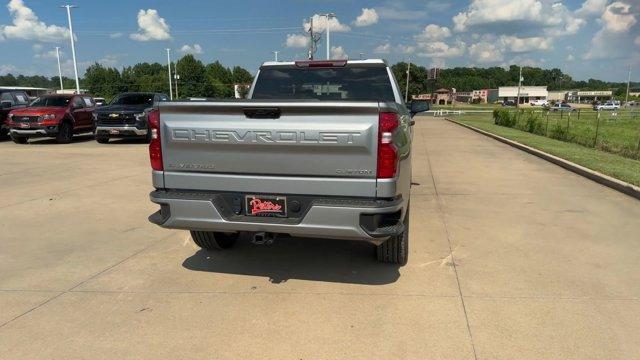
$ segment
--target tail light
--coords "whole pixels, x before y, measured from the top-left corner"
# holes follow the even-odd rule
[[[149,153],[151,166],[153,170],[159,171],[163,171],[162,149],[161,146],[160,118],[159,109],[155,109],[150,111],[148,115],[148,127],[151,134],[151,141],[149,145]]]
[[[379,114],[378,142],[377,165],[377,178],[394,178],[397,170],[398,157],[398,153],[393,141],[393,133],[399,125],[399,118],[397,113],[387,112],[383,112]]]

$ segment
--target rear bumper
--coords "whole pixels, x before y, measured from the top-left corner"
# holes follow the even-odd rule
[[[146,128],[140,129],[134,126],[106,126],[98,125],[96,128],[96,135],[108,137],[116,137],[139,136],[146,136],[148,131]],[[117,130],[117,135],[112,133]]]
[[[367,241],[378,245],[390,236],[400,234],[404,229],[402,218],[405,213],[406,202],[401,198],[384,200],[376,199],[315,197],[304,197],[310,199],[298,217],[282,218],[245,216],[238,211],[234,212],[224,198],[229,195],[211,192],[189,192],[156,190],[150,194],[151,202],[161,205],[161,209],[148,218],[151,222],[166,228],[207,231],[259,231],[289,234],[293,236]]]

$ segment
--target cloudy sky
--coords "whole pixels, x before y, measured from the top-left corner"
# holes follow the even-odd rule
[[[115,0],[109,1],[77,0],[72,3],[80,6],[72,12],[80,73],[92,62],[118,67],[144,61],[166,62],[165,48],[171,48],[174,56],[190,53],[207,62],[218,59],[229,66],[240,65],[254,71],[262,61],[273,59],[273,51],[278,51],[281,61],[305,57],[308,41],[305,30],[313,17],[315,30],[322,31],[329,25],[331,32],[331,54],[336,58],[382,57],[392,62],[408,59],[423,66],[505,66],[511,64],[534,65],[548,68],[559,67],[577,79],[595,78],[613,81],[626,81],[628,65],[632,65],[632,80],[640,80],[640,0],[568,0],[564,1],[530,0],[476,0],[454,1],[426,0],[345,1],[341,0],[287,1],[239,0],[233,1],[133,1]],[[55,46],[61,47],[64,74],[71,77],[72,72],[66,14],[58,2],[49,0],[0,0],[4,2],[0,8],[0,73],[56,75]],[[329,22],[316,14],[332,12],[338,16]],[[319,44],[318,58],[326,56],[324,37]]]

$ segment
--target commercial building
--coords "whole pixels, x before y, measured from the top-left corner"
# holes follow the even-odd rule
[[[498,87],[498,96],[501,101],[517,101],[518,97],[520,98],[520,104],[527,103],[534,100],[546,100],[548,96],[547,86],[510,86],[506,87]]]
[[[452,94],[455,102],[471,103],[474,97],[472,92],[455,92]]]
[[[561,91],[563,90],[559,91],[548,91],[547,101],[548,100],[549,101],[562,102],[567,100],[567,91]]]
[[[478,102],[483,103],[487,103],[488,101],[488,99],[489,89],[483,89],[479,90],[473,90],[473,100],[478,99]]]
[[[613,92],[610,90],[603,90],[601,91],[572,91],[568,92],[567,97],[567,101],[575,103],[590,103],[596,101],[604,101],[611,100],[613,96]]]

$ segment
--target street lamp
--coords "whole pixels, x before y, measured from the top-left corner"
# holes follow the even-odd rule
[[[278,51],[273,51],[275,58],[275,62],[278,62]]]
[[[59,48],[61,47],[55,47],[56,51],[57,62],[59,75],[60,89],[63,90],[64,90],[62,77],[61,68],[60,57]]]
[[[330,19],[336,17],[335,13],[328,13],[326,14],[322,14],[319,16],[324,16],[327,18],[326,31],[327,38],[326,41],[326,58],[330,60]]]
[[[172,80],[171,78],[172,78],[170,54],[170,48],[166,48],[168,65],[168,75],[170,91],[170,99],[173,100]]]
[[[180,78],[179,74],[175,73],[174,75],[175,83],[175,91],[176,99],[179,99],[178,90],[178,81]]]
[[[80,90],[78,74],[76,57],[74,37],[73,32],[71,16],[71,8],[75,8],[78,6],[70,5],[64,5],[60,8],[66,8],[68,17],[69,31],[70,40],[71,44],[74,71],[76,86],[76,93],[79,94]]]

